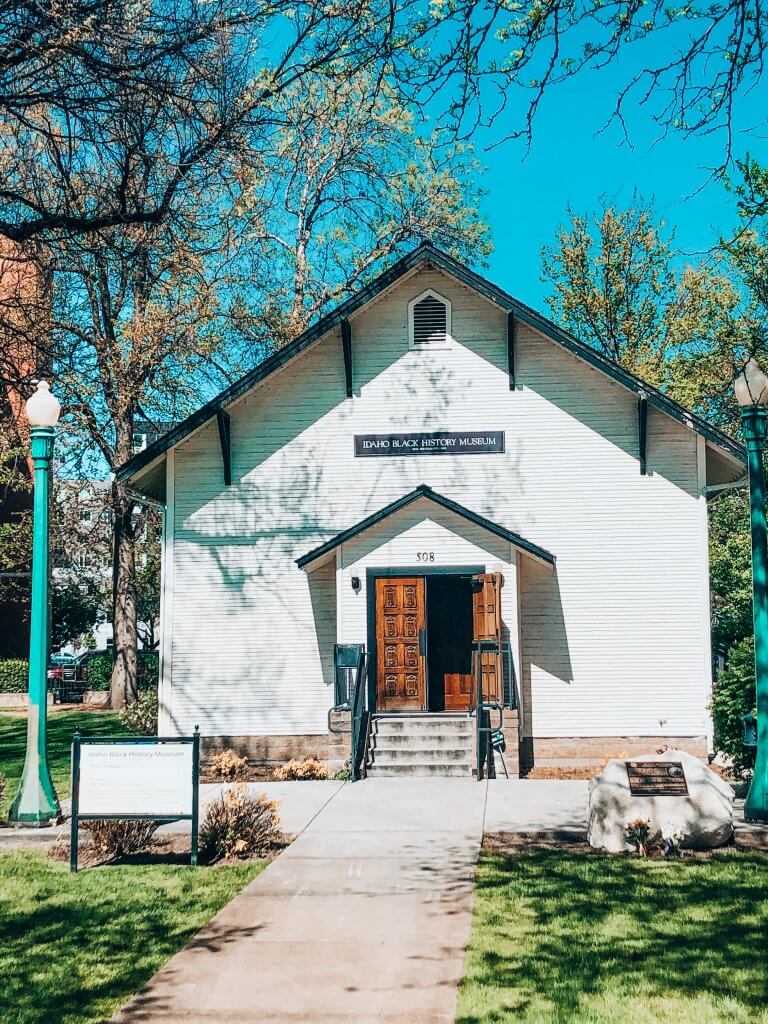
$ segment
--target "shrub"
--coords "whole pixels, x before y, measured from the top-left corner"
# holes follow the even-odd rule
[[[83,826],[91,835],[93,852],[100,859],[115,859],[126,854],[135,853],[147,848],[159,824],[155,821],[119,820],[96,820],[83,822]]]
[[[219,777],[227,779],[233,779],[244,776],[247,772],[248,766],[246,757],[239,757],[233,749],[228,749],[213,757],[211,763],[211,769],[212,773]]]
[[[114,652],[101,653],[88,659],[85,669],[85,679],[87,690],[105,691],[109,689],[115,658]]]
[[[0,661],[0,693],[15,693],[26,692],[28,685],[28,661],[19,659],[8,659]]]
[[[741,716],[755,712],[755,700],[754,644],[751,636],[735,644],[730,650],[726,667],[719,673],[713,688],[713,694],[710,707],[713,715],[715,748],[728,756],[739,771],[754,766],[755,749],[743,746]]]
[[[282,837],[280,830],[280,819],[277,813],[278,802],[268,800],[264,794],[251,794],[246,784],[241,783],[226,787],[222,794],[208,804],[199,835],[200,850],[205,859],[212,862],[227,858],[244,858],[264,855],[278,844]]]
[[[314,758],[309,758],[302,760],[291,760],[277,769],[275,773],[276,778],[283,781],[296,780],[324,780],[329,778],[329,772],[326,766]]]
[[[115,651],[112,650],[92,656],[88,659],[85,666],[85,679],[87,690],[104,691],[109,689],[115,658]],[[156,689],[158,681],[159,669],[159,657],[156,651],[138,651],[137,656],[137,671],[139,690],[146,690]]]
[[[131,732],[147,735],[156,735],[158,724],[158,701],[157,694],[153,692],[140,694],[137,700],[128,705],[119,712],[120,721]]]
[[[337,781],[348,781],[352,779],[351,761],[351,757],[348,757],[341,768],[337,770],[333,777]]]

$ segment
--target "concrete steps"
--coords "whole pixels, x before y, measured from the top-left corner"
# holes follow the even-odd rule
[[[375,715],[372,720],[367,773],[369,777],[404,777],[408,776],[439,777],[472,777],[474,767],[473,744],[473,721],[466,715],[436,713],[422,714]]]

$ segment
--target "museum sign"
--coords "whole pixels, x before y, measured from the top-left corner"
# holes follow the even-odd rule
[[[428,455],[460,455],[502,453],[505,451],[505,431],[477,431],[450,432],[446,431],[405,433],[354,435],[354,452],[356,457]]]

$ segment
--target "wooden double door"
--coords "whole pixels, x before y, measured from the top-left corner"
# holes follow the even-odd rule
[[[375,578],[376,683],[377,711],[428,711],[427,686],[427,589],[425,576]],[[473,575],[471,582],[472,618],[472,643],[501,640],[501,588],[504,580],[499,572]],[[474,704],[473,677],[471,673],[447,673],[443,679],[443,710],[448,711],[468,710]],[[484,699],[503,701],[502,659],[499,652],[481,650],[472,657],[479,659],[482,674]],[[444,623],[443,627],[450,630],[450,623]]]

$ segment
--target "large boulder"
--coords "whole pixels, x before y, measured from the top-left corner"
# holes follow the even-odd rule
[[[611,760],[601,774],[591,780],[589,790],[588,840],[591,846],[617,853],[632,849],[625,836],[625,826],[630,820],[638,818],[649,820],[652,831],[660,832],[662,823],[668,823],[684,831],[685,838],[682,845],[694,849],[708,849],[718,847],[729,841],[733,833],[733,789],[697,758],[681,750],[668,750],[664,753],[632,758],[636,761],[676,761],[682,764],[689,795],[638,796],[631,793],[625,760]]]

